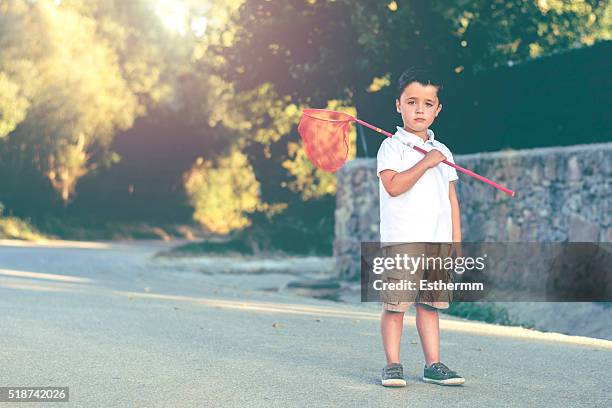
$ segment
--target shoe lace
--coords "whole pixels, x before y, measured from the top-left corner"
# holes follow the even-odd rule
[[[388,367],[385,369],[385,373],[388,375],[403,375],[403,368],[400,366],[399,365],[395,366]]]
[[[440,362],[436,363],[433,363],[431,367],[445,375],[450,374],[456,374],[455,372],[442,363]]]

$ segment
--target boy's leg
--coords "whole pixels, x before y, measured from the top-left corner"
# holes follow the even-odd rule
[[[381,319],[381,330],[382,340],[387,362],[387,364],[396,363],[400,363],[400,344],[403,327],[404,312],[395,311],[391,311],[383,309]]]
[[[416,312],[416,323],[421,342],[422,347],[427,366],[440,361],[440,334],[438,309],[448,309],[453,293],[445,290],[433,290],[429,291],[419,292],[418,300],[415,304]],[[450,281],[449,272],[439,266],[434,262],[431,268],[427,268],[423,276],[428,282],[442,281],[446,283]],[[445,258],[450,252],[450,245],[445,243],[431,243],[426,245],[426,252],[428,257]]]
[[[440,362],[439,328],[438,309],[426,304],[416,304],[417,314],[416,322],[426,362],[424,369],[423,382],[441,385],[457,386],[464,384],[466,379]]]
[[[426,363],[428,367],[433,363],[440,361],[440,336],[438,311],[434,308],[430,306],[419,303],[415,304],[416,312],[416,324],[420,339]]]
[[[383,345],[387,361],[387,364],[400,363],[400,344],[403,328],[403,320],[405,312],[408,310],[412,302],[410,291],[404,290],[383,290],[380,295],[383,305],[383,309],[381,317],[381,332]],[[383,284],[397,284],[412,277],[406,269],[398,268],[391,268],[384,271],[382,277]],[[383,253],[385,257],[393,258],[398,254],[405,252],[405,244],[388,246],[383,248]],[[415,292],[412,296],[416,296]]]

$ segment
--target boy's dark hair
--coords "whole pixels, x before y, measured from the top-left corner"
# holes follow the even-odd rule
[[[399,99],[407,86],[414,82],[417,82],[424,86],[431,85],[437,87],[438,98],[440,99],[440,94],[443,88],[442,82],[440,76],[434,71],[422,66],[413,66],[404,71],[399,78],[398,82],[396,98]]]

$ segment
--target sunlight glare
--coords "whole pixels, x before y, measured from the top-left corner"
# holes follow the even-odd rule
[[[171,31],[175,32],[182,36],[186,35],[187,31],[187,19],[188,11],[187,6],[184,1],[178,0],[157,0],[157,6],[155,7],[155,11],[165,27]]]

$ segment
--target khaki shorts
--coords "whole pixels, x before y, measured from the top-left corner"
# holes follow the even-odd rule
[[[419,289],[421,280],[431,281],[453,282],[452,271],[445,270],[439,262],[431,262],[427,265],[421,262],[417,268],[405,269],[389,269],[384,271],[382,275],[382,283],[395,283],[404,281],[414,282],[416,290],[380,290],[384,310],[399,312],[406,312],[411,305],[425,305],[429,309],[448,309],[452,300],[453,291],[443,290],[423,290]],[[450,256],[451,244],[443,243],[403,243],[382,248],[383,256],[395,258],[398,254],[402,257],[406,255],[413,258],[438,257],[443,259]]]

